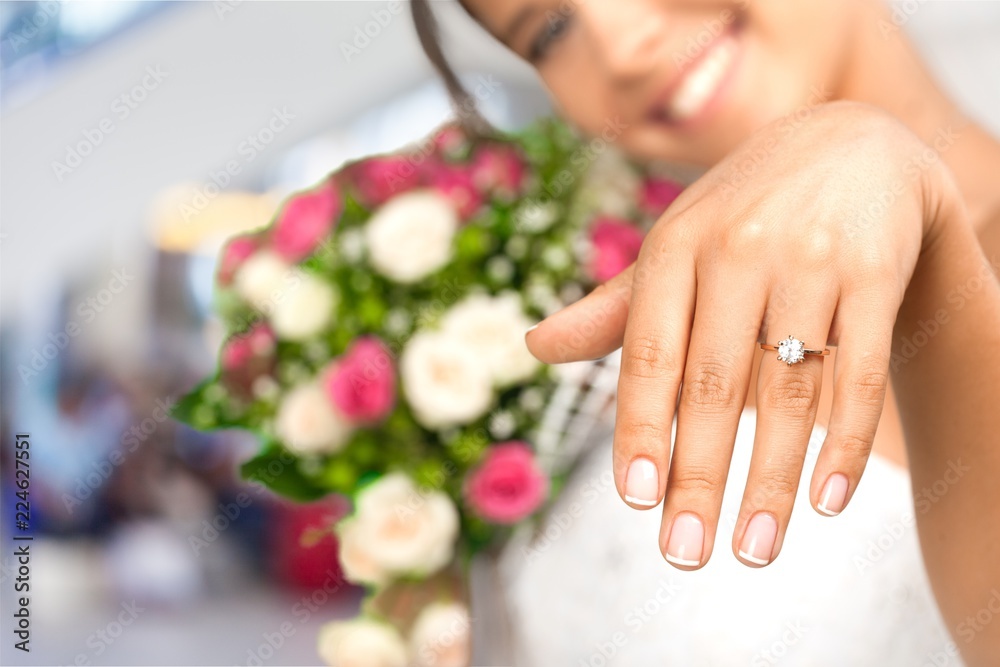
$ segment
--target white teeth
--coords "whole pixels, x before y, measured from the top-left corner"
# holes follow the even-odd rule
[[[704,55],[692,69],[688,71],[680,85],[667,104],[668,113],[673,119],[682,121],[696,116],[712,97],[732,63],[736,54],[736,42],[730,37],[724,37],[711,47],[710,52]]]

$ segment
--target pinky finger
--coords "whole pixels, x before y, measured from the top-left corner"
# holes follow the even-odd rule
[[[894,313],[881,304],[874,306],[842,301],[836,318],[844,324],[839,340],[834,371],[833,405],[827,433],[813,473],[810,498],[815,509],[823,515],[835,516],[844,510],[857,487],[870,455],[887,391]]]

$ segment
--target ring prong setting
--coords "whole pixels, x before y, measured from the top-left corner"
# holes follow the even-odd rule
[[[777,353],[778,360],[784,362],[790,366],[803,361],[805,357],[805,351],[804,342],[790,335],[785,339],[779,341]]]

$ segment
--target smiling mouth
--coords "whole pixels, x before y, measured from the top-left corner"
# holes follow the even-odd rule
[[[706,46],[693,63],[682,72],[679,79],[654,106],[650,113],[651,118],[656,121],[677,125],[688,124],[702,116],[716,97],[729,77],[739,53],[739,44],[737,39],[738,25],[726,30]]]

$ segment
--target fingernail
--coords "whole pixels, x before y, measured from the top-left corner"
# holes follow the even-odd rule
[[[631,503],[648,507],[653,507],[659,503],[659,495],[658,472],[654,463],[646,458],[640,457],[633,460],[627,472],[625,487],[625,499]]]
[[[691,512],[682,512],[675,516],[670,533],[664,556],[667,561],[675,565],[693,567],[700,565],[703,551],[704,527],[700,518]]]
[[[533,331],[538,328],[539,324],[537,323],[529,327],[525,332],[525,336],[526,336]]]
[[[778,530],[777,520],[770,514],[763,512],[759,512],[751,518],[748,524],[738,553],[740,557],[749,562],[760,566],[767,565],[770,561]]]
[[[834,516],[839,514],[845,507],[849,485],[849,481],[845,475],[841,473],[835,473],[830,475],[824,487],[817,509],[821,512],[829,516]]]

